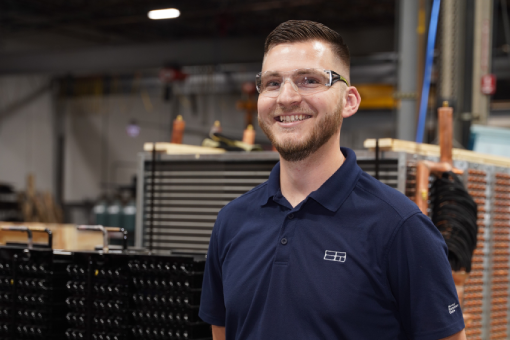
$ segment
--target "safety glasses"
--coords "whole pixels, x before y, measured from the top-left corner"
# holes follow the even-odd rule
[[[348,87],[349,84],[346,78],[331,70],[327,70],[315,68],[305,68],[285,72],[273,71],[268,71],[256,74],[256,87],[259,93],[262,95],[270,97],[277,97],[286,81],[288,80],[295,91],[305,96],[310,95],[327,90],[335,83],[339,81],[344,82]]]

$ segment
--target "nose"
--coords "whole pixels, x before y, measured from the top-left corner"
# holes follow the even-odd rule
[[[301,102],[302,98],[300,94],[296,85],[289,79],[288,81],[286,80],[281,86],[279,94],[277,98],[277,103],[282,106],[295,106]]]

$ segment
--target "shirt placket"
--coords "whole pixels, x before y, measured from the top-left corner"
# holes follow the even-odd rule
[[[285,217],[282,223],[278,240],[277,249],[275,259],[275,263],[279,263],[284,264],[288,263],[293,245],[293,239],[298,219],[297,218],[297,211],[291,210],[285,212]]]

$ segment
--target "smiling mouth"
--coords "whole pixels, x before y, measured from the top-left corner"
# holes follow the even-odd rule
[[[308,119],[312,117],[311,115],[307,115],[302,114],[298,115],[294,115],[278,116],[274,118],[276,121],[283,122],[291,122],[300,121]]]

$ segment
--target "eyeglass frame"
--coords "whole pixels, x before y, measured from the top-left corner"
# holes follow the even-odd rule
[[[330,87],[336,83],[336,82],[340,81],[344,82],[347,86],[351,86],[350,85],[346,78],[342,76],[336,72],[332,70],[326,70],[324,69],[323,71],[329,74],[329,83],[323,85]],[[259,87],[257,84],[257,81],[255,81],[256,88],[258,93],[261,94]],[[262,72],[260,72],[256,74],[256,79],[262,76]],[[300,70],[298,69],[294,69],[296,70],[291,70],[293,71]]]

